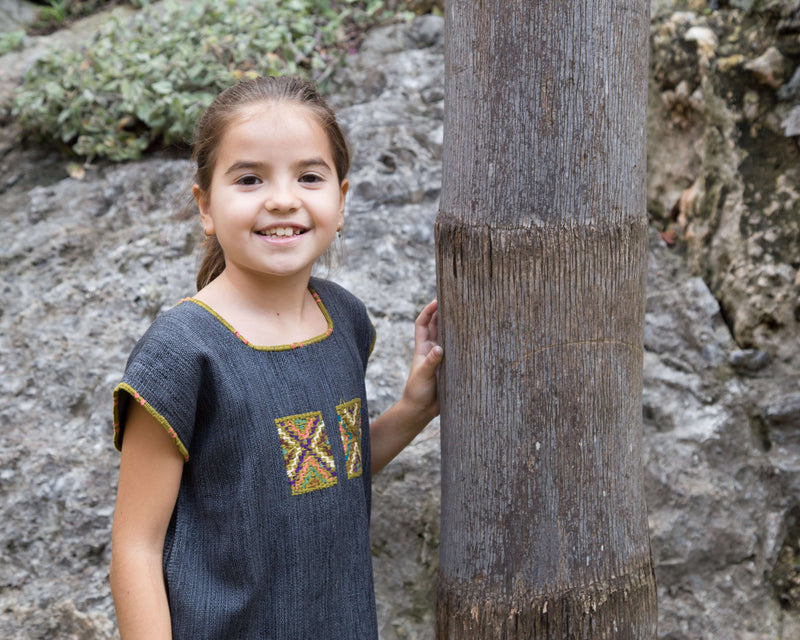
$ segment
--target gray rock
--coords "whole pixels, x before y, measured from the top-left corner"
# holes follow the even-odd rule
[[[762,39],[764,32],[777,29],[775,13],[753,14],[743,33],[738,12],[722,11],[706,16],[680,14],[657,16],[653,23],[652,60],[655,71],[650,104],[648,200],[650,210],[665,212],[686,251],[693,272],[704,280],[720,303],[724,318],[740,348],[760,350],[797,368],[800,364],[800,324],[797,313],[798,297],[793,284],[800,259],[800,238],[796,215],[800,197],[795,187],[800,179],[800,154],[796,140],[785,138],[797,130],[791,104],[775,101],[774,82],[750,87],[742,93],[740,75],[735,71],[755,41],[759,50],[772,51],[760,58],[770,78],[786,77],[766,63],[779,57],[775,45]],[[721,44],[717,66],[708,64],[700,57],[685,56],[675,44],[687,28],[712,28]],[[698,100],[666,100],[681,77],[689,79],[686,95],[700,95]],[[782,16],[790,3],[769,3]]]
[[[781,638],[781,625],[793,622],[793,614],[784,614],[772,588],[763,578],[775,566],[796,493],[785,493],[773,479],[774,467],[766,451],[765,441],[775,437],[770,426],[768,434],[760,433],[751,416],[765,389],[775,385],[763,380],[749,388],[726,367],[735,346],[719,316],[719,307],[708,289],[691,274],[681,257],[672,252],[654,235],[652,241],[647,307],[644,399],[645,473],[652,542],[659,593],[659,636],[668,639],[731,638],[746,640]],[[799,477],[796,470],[781,471],[782,482],[797,484]]]
[[[442,48],[444,45],[444,18],[428,14],[421,16],[415,20],[407,31],[406,40],[408,44],[407,48],[416,48],[437,47]]]
[[[760,0],[729,0],[729,4],[733,7],[746,11],[750,11],[756,4]]]
[[[793,137],[800,136],[800,105],[793,108],[781,123],[784,133],[788,137]]]
[[[0,33],[3,33],[25,28],[35,20],[37,8],[35,4],[24,0],[0,0]]]
[[[775,89],[780,88],[786,79],[788,70],[788,63],[779,50],[775,47],[769,47],[761,56],[745,64],[744,68],[752,73],[758,81],[766,85]]]
[[[742,350],[738,349],[731,352],[729,358],[730,364],[739,371],[754,372],[762,370],[770,363],[771,359],[769,353],[756,349],[746,349]]]
[[[767,405],[763,408],[763,417],[768,426],[774,429],[779,428],[785,429],[790,428],[796,431],[800,438],[800,392],[786,395],[778,399],[778,401]]]
[[[780,88],[777,93],[779,99],[787,101],[800,99],[800,66],[794,72],[792,76],[788,82],[782,86]]]

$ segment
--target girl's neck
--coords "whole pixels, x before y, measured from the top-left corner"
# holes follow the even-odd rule
[[[310,278],[310,271],[290,276],[273,277],[261,276],[255,277],[227,267],[213,283],[220,291],[215,295],[226,298],[226,303],[256,313],[263,313],[268,315],[297,316],[302,312]]]
[[[249,278],[227,268],[222,274],[193,297],[205,303],[237,330],[251,343],[264,346],[272,346],[304,341],[322,334],[327,328],[327,321],[309,291],[308,286],[310,274],[276,278]]]

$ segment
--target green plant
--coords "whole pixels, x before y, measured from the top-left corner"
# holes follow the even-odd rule
[[[41,8],[40,13],[44,19],[58,22],[62,22],[67,18],[68,0],[48,0],[48,6]]]
[[[71,7],[70,0],[47,0],[44,6],[39,9],[36,15],[36,21],[33,26],[33,30],[42,32],[53,31],[61,27],[67,20],[69,16]]]
[[[65,26],[69,22],[102,10],[110,9],[117,5],[126,4],[139,8],[149,3],[149,0],[46,0],[46,2],[39,2],[38,4],[46,5],[38,10],[36,20],[30,27],[31,33],[40,34],[50,33]]]
[[[11,51],[21,48],[24,40],[25,34],[25,30],[18,30],[0,34],[0,55],[3,55]]]
[[[298,74],[324,81],[331,67],[339,62],[365,27],[385,18],[382,0],[205,0],[183,4],[170,0],[157,7],[146,7],[128,22],[110,21],[83,50],[58,51],[38,61],[27,75],[15,98],[12,113],[28,134],[39,139],[60,141],[81,156],[126,160],[134,159],[151,146],[181,143],[189,139],[197,117],[211,101],[214,95],[244,76]]]

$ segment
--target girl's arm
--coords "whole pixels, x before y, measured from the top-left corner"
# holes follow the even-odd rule
[[[371,469],[373,474],[378,472],[402,450],[439,412],[436,375],[436,370],[443,357],[443,350],[438,344],[438,325],[437,302],[435,299],[425,307],[416,320],[415,325],[415,348],[410,371],[403,394],[398,402],[372,423],[370,428],[371,448]]]
[[[130,401],[122,448],[118,492],[112,530],[111,586],[122,640],[152,640],[171,639],[171,622],[163,576],[162,557],[165,534],[176,502],[184,461],[173,441],[158,422],[137,403]]]

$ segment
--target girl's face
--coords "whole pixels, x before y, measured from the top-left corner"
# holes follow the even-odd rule
[[[226,271],[233,270],[249,277],[284,277],[296,275],[310,276],[312,266],[331,244],[344,218],[344,207],[348,181],[339,183],[328,138],[311,111],[296,104],[273,104],[247,107],[222,135],[209,191],[204,191],[195,185],[193,191],[199,206],[203,228],[207,234],[216,234],[225,255]]]

